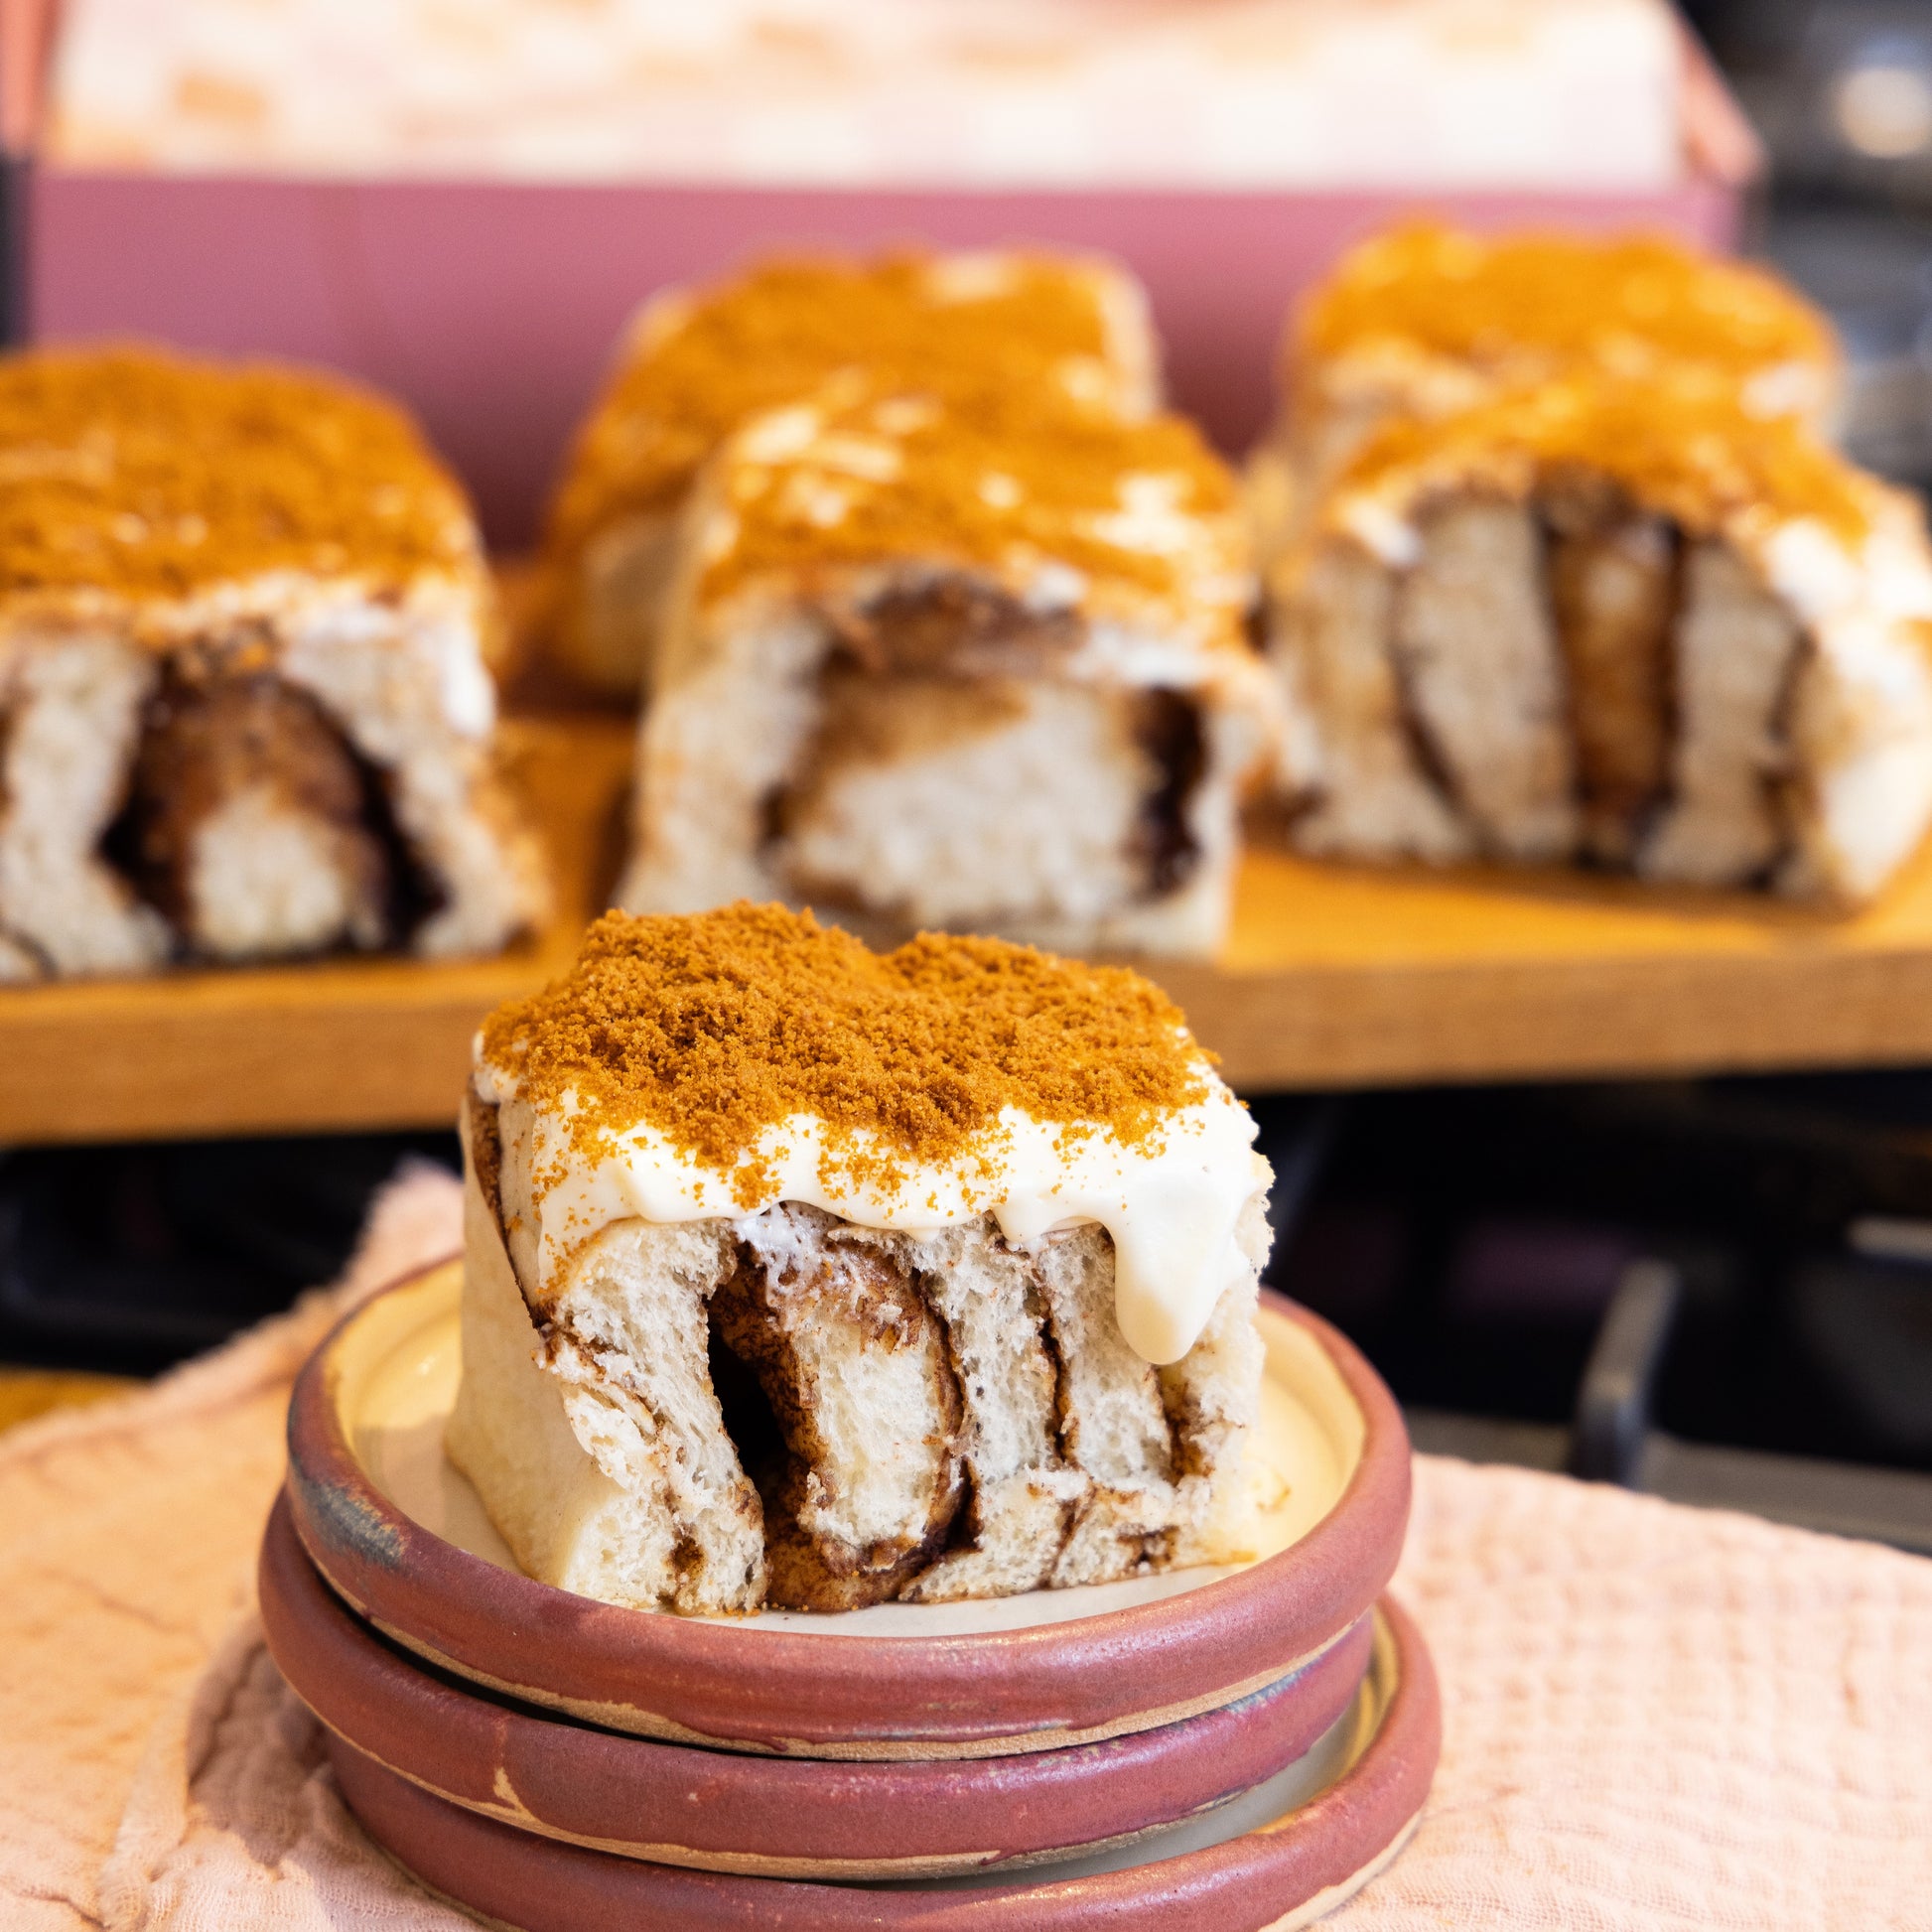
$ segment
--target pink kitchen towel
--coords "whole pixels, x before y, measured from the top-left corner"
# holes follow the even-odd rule
[[[1579,1932],[1932,1932],[1932,1562],[1540,1474],[1419,1457],[1416,1514],[1396,1587],[1428,1634],[1446,1695],[1444,1759],[1422,1828],[1398,1862],[1328,1923],[1341,1932],[1423,1932],[1423,1928],[1579,1928]],[[429,1932],[470,1922],[421,1890],[370,1846],[338,1799],[312,1721],[282,1685],[261,1644],[250,1597],[254,1545],[282,1471],[282,1412],[298,1364],[343,1307],[459,1242],[457,1184],[426,1169],[399,1178],[381,1199],[347,1279],[212,1355],[116,1404],[34,1422],[0,1439],[0,1916],[8,1932],[269,1932],[359,1926]]]

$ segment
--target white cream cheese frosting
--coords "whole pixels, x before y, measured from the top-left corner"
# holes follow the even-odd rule
[[[830,1150],[820,1120],[799,1114],[766,1129],[741,1162],[760,1172],[757,1196],[747,1201],[740,1174],[700,1163],[648,1123],[598,1132],[588,1153],[573,1129],[572,1108],[541,1112],[522,1099],[514,1072],[488,1062],[479,1037],[474,1085],[481,1100],[497,1105],[506,1190],[513,1175],[528,1191],[529,1214],[510,1230],[511,1257],[540,1307],[558,1291],[573,1255],[607,1226],[633,1217],[664,1225],[714,1217],[747,1218],[784,1200],[812,1205],[857,1225],[921,1235],[991,1212],[1005,1239],[1023,1247],[1072,1225],[1099,1223],[1115,1244],[1117,1317],[1127,1343],[1152,1364],[1173,1363],[1193,1347],[1223,1291],[1250,1271],[1234,1240],[1243,1207],[1271,1178],[1267,1163],[1253,1151],[1256,1126],[1241,1102],[1203,1065],[1204,1097],[1167,1113],[1157,1132],[1129,1145],[1103,1127],[1041,1122],[1009,1105],[965,1153],[948,1163],[900,1165],[888,1187],[852,1171],[855,1150],[848,1144]]]

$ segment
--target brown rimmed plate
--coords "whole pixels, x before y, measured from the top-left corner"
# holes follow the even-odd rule
[[[1177,1724],[1088,1745],[996,1758],[858,1763],[728,1753],[609,1731],[517,1705],[426,1665],[357,1620],[316,1574],[294,1533],[284,1498],[273,1512],[258,1567],[261,1610],[270,1652],[293,1689],[329,1728],[364,1754],[429,1792],[516,1827],[637,1859],[720,1871],[828,1879],[928,1877],[1023,1864],[1124,1841],[1212,1809],[1274,1776],[1314,1747],[1353,1702],[1370,1658],[1372,1621],[1366,1617],[1303,1671],[1235,1704]]]
[[[1364,1616],[1393,1572],[1406,1526],[1410,1481],[1408,1441],[1393,1398],[1348,1342],[1318,1319],[1270,1295],[1260,1316],[1269,1361],[1261,1446],[1275,1553],[1237,1570],[1194,1569],[1105,1586],[961,1604],[888,1605],[828,1617],[786,1612],[716,1622],[617,1607],[542,1585],[514,1570],[469,1485],[441,1453],[442,1426],[457,1384],[460,1262],[408,1277],[345,1317],[302,1371],[291,1403],[289,1495],[294,1526],[317,1568],[354,1610],[428,1661],[517,1698],[621,1730],[738,1750],[862,1759],[1002,1755],[1071,1745],[1156,1727],[1232,1703],[1305,1668]]]
[[[1019,1881],[1003,1874],[912,1884],[825,1884],[698,1871],[626,1859],[523,1832],[432,1796],[332,1735],[329,1748],[343,1794],[375,1841],[431,1888],[491,1922],[529,1932],[577,1932],[584,1926],[677,1927],[684,1932],[1291,1932],[1339,1905],[1383,1868],[1406,1843],[1425,1801],[1440,1749],[1440,1708],[1433,1670],[1419,1632],[1386,1598],[1377,1611],[1372,1664],[1354,1706],[1307,1757],[1231,1805],[1122,1848],[1039,1869]]]

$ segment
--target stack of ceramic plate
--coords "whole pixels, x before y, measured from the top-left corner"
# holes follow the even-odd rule
[[[986,1927],[1232,1932],[1305,1923],[1349,1895],[1398,1852],[1420,1811],[1436,1761],[1440,1726],[1434,1678],[1418,1632],[1382,1593],[1402,1543],[1409,1495],[1408,1442],[1388,1393],[1346,1342],[1317,1320],[1271,1297],[1262,1313],[1269,1369],[1260,1442],[1269,1531],[1255,1563],[979,1602],[703,1621],[615,1607],[538,1584],[517,1572],[440,1441],[458,1377],[460,1263],[402,1282],[346,1319],[303,1372],[290,1414],[290,1480],[262,1547],[260,1595],[270,1647],[293,1688],[325,1724],[340,1787],[373,1838],[434,1889],[496,1922],[540,1932],[603,1922],[687,1928]]]

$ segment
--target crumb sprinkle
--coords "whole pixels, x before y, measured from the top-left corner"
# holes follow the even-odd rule
[[[894,391],[883,379],[852,377],[836,382],[793,411],[754,420],[721,457],[722,525],[699,582],[702,601],[717,603],[750,582],[771,578],[811,588],[839,572],[927,559],[995,571],[1023,593],[1049,567],[1077,572],[1089,597],[1105,590],[1169,604],[1206,629],[1210,642],[1237,648],[1250,564],[1234,478],[1190,422],[1170,413],[1132,420],[1067,399],[1026,394],[995,384],[920,398]],[[843,457],[855,443],[880,453],[872,474],[861,474]],[[980,482],[996,464],[1004,486],[989,493]]]
[[[805,912],[743,901],[702,915],[605,915],[591,925],[573,968],[539,994],[499,1007],[483,1028],[483,1058],[512,1075],[535,1110],[568,1118],[573,1147],[594,1157],[611,1137],[647,1124],[699,1165],[729,1176],[735,1198],[749,1209],[764,1197],[773,1176],[760,1137],[795,1115],[815,1116],[824,1126],[821,1160],[826,1174],[891,1195],[933,1165],[994,1177],[1009,1106],[1077,1140],[1104,1131],[1126,1146],[1156,1151],[1173,1112],[1205,1099],[1212,1060],[1187,1035],[1179,1009],[1132,969],[1087,965],[993,939],[923,934],[886,955]]]
[[[281,570],[331,575],[349,569],[386,584],[405,584],[421,571],[477,569],[475,529],[463,491],[400,410],[344,379],[265,362],[223,363],[137,345],[44,349],[0,358],[0,592],[102,591],[133,596],[178,597],[220,583]]]
[[[1662,233],[1630,232],[1604,237],[1534,231],[1487,239],[1435,221],[1414,221],[1372,239],[1348,255],[1306,308],[1291,339],[1291,353],[1331,357],[1390,341],[1486,366],[1513,380],[1581,366],[1621,374],[1642,373],[1662,362],[1695,364],[1735,379],[1788,362],[1835,363],[1838,345],[1824,317],[1773,275],[1746,263],[1712,259]]]
[[[1101,285],[1089,264],[1025,253],[983,258],[969,278],[962,259],[907,249],[869,260],[787,256],[765,259],[730,281],[699,291],[641,332],[580,435],[548,531],[553,555],[575,555],[597,530],[621,514],[669,508],[680,500],[698,467],[727,433],[745,419],[807,395],[841,367],[866,366],[936,383],[962,371],[1032,390],[1057,385],[1111,399],[1125,391],[1126,379],[1115,369]]]

